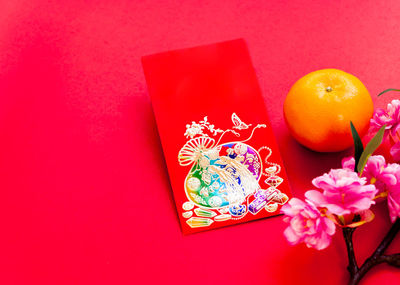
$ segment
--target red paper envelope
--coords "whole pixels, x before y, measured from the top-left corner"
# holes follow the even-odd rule
[[[278,214],[281,206],[291,197],[287,178],[273,133],[269,122],[264,103],[257,80],[245,42],[241,39],[209,45],[167,52],[143,57],[142,61],[149,92],[151,96],[154,111],[182,228],[184,233],[196,232],[249,221]]]

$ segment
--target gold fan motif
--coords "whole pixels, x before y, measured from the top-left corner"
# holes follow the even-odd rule
[[[213,147],[215,143],[215,140],[209,137],[202,136],[197,138],[191,139],[183,146],[178,155],[178,160],[180,165],[182,166],[186,166],[191,164],[197,161],[200,157],[202,153],[203,152]]]

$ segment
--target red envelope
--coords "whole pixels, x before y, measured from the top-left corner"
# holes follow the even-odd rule
[[[263,99],[245,42],[241,39],[215,44],[167,52],[143,57],[142,61],[149,92],[151,97],[154,111],[182,228],[184,233],[191,233],[249,221],[278,214],[282,205],[291,197],[288,181],[266,111]]]

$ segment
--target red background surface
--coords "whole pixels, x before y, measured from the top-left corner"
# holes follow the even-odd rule
[[[339,68],[358,76],[370,91],[377,106],[383,106],[397,94],[377,99],[374,94],[389,87],[399,87],[400,2],[396,1],[213,1],[75,1],[1,1],[0,8],[0,284],[154,284],[230,284],[344,284],[347,280],[345,247],[340,233],[336,235],[331,246],[327,250],[319,252],[301,246],[289,247],[281,234],[285,226],[281,217],[263,220],[187,236],[183,236],[180,229],[140,61],[141,55],[242,37],[246,39],[264,96],[264,100],[278,141],[294,194],[300,196],[311,187],[310,179],[338,165],[342,154],[317,154],[302,148],[289,136],[282,117],[282,106],[285,95],[296,79],[313,70],[329,67]],[[357,256],[361,260],[368,256],[389,226],[387,210],[382,204],[376,208],[376,221],[357,230],[355,237]],[[363,285],[385,280],[387,284],[395,284],[400,278],[400,271],[381,264],[367,275]],[[400,236],[390,250],[400,251]]]

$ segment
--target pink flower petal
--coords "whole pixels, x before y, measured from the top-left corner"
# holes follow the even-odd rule
[[[316,190],[310,190],[305,193],[305,195],[306,199],[310,200],[312,203],[318,207],[324,207],[323,205],[327,204],[326,203],[326,199],[324,195],[320,192]]]
[[[354,171],[355,165],[355,161],[354,157],[346,157],[342,159],[342,168],[352,170],[350,171]]]
[[[292,245],[297,244],[299,242],[300,238],[294,231],[291,227],[287,227],[284,232],[284,234],[288,242]]]
[[[395,161],[400,161],[400,142],[399,142],[395,144],[394,144],[390,150],[390,153]]]
[[[389,164],[386,168],[386,172],[391,174],[396,178],[396,182],[394,183],[387,184],[387,198],[390,217],[392,222],[394,222],[399,216],[400,218],[400,165],[396,163],[391,163],[393,164]]]

